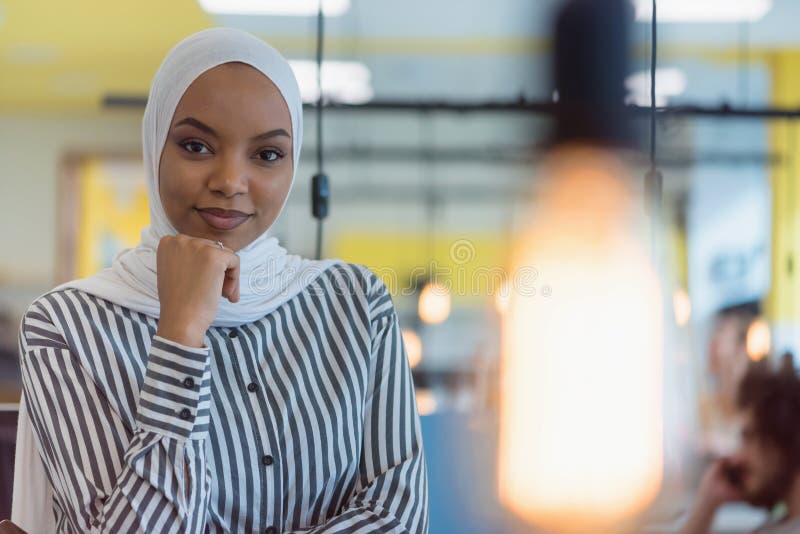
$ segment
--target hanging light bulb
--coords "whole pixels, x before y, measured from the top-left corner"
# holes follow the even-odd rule
[[[746,347],[747,353],[751,360],[757,361],[763,358],[769,353],[771,346],[771,335],[768,323],[762,319],[757,319],[752,322],[748,328],[746,336]]]
[[[662,305],[659,281],[635,229],[635,204],[623,178],[628,174],[623,162],[600,150],[574,147],[551,154],[545,178],[546,184],[536,217],[516,247],[514,270],[533,265],[552,289],[552,296],[527,295],[522,287],[512,294],[503,326],[500,439],[500,495],[503,502],[520,515],[548,529],[581,532],[604,525],[612,527],[642,511],[658,493],[661,480],[662,433],[661,428]]]
[[[556,74],[562,104],[579,104],[580,117],[566,113],[559,116],[557,143],[543,161],[538,200],[512,251],[512,274],[535,267],[539,281],[550,288],[546,295],[534,288],[515,287],[503,319],[498,477],[500,501],[508,508],[540,529],[556,532],[634,532],[636,518],[651,504],[661,487],[663,464],[662,452],[663,300],[660,280],[643,237],[649,229],[642,203],[631,188],[635,181],[621,153],[602,144],[621,132],[611,131],[623,116],[611,103],[622,102],[627,29],[625,0],[572,0],[559,16],[556,38]],[[608,108],[585,111],[595,95]]]
[[[420,319],[424,322],[430,324],[437,324],[446,320],[450,314],[451,304],[451,297],[448,287],[440,282],[430,281],[425,284],[420,294],[418,304],[418,311]]]
[[[409,366],[413,369],[418,365],[422,357],[422,343],[420,337],[412,329],[402,328],[401,333],[409,362]]]

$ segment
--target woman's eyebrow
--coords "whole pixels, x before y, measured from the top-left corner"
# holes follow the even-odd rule
[[[191,117],[187,117],[178,122],[174,125],[174,129],[178,127],[185,124],[191,125],[213,136],[217,136],[216,132],[213,128],[196,119]]]
[[[214,129],[202,122],[192,117],[188,117],[181,120],[174,125],[175,128],[185,124],[193,126],[213,136],[217,137],[217,133]],[[257,135],[253,137],[253,140],[262,140],[278,136],[284,136],[291,139],[291,135],[284,129],[278,128]]]
[[[273,137],[278,136],[284,136],[291,139],[290,135],[285,129],[279,128],[272,130],[268,131],[253,137],[254,140],[262,140]]]

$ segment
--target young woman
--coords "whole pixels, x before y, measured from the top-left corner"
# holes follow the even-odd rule
[[[23,383],[12,520],[28,532],[427,532],[426,472],[413,385],[391,296],[380,279],[364,266],[335,260],[313,261],[289,254],[268,231],[284,207],[294,179],[302,138],[302,102],[290,65],[270,46],[246,32],[218,27],[189,36],[170,51],[154,78],[143,120],[143,148],[152,223],[142,231],[141,244],[116,256],[112,267],[91,277],[66,283],[37,298],[24,315],[19,338]]]

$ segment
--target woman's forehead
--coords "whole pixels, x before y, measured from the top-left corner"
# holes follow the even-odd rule
[[[195,78],[181,97],[173,117],[173,125],[189,116],[197,118],[198,115],[231,128],[254,126],[261,128],[273,127],[281,127],[291,132],[292,121],[289,108],[283,95],[279,89],[264,73],[252,66],[241,62],[231,62],[212,67]]]

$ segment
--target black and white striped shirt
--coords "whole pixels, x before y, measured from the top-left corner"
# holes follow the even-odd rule
[[[37,299],[24,315],[19,338],[24,395],[39,450],[52,490],[57,532],[302,532],[307,533],[428,532],[426,467],[411,375],[392,299],[383,281],[361,264],[334,264],[299,294],[260,320],[237,328],[211,327],[201,349],[187,347],[155,335],[158,320],[75,289],[56,290]]]

